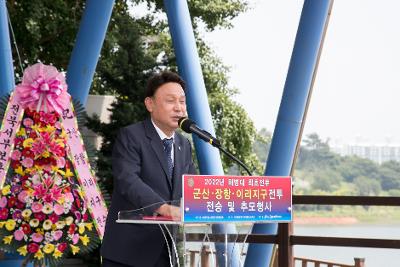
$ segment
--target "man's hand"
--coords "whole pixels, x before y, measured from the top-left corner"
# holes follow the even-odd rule
[[[175,206],[167,204],[163,204],[163,205],[159,207],[156,211],[159,214],[165,216],[170,216],[172,217],[174,221],[180,221],[181,219],[181,211],[180,207]]]

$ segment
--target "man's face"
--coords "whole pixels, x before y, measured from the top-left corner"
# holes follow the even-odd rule
[[[185,94],[183,89],[179,83],[169,82],[159,87],[153,97],[147,97],[145,100],[146,109],[150,112],[153,122],[166,134],[171,136],[172,132],[178,128],[178,122],[179,118],[186,116],[186,105]]]

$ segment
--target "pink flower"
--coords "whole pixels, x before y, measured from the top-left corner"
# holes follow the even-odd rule
[[[44,185],[45,184],[47,188],[50,188],[53,183],[53,179],[51,177],[47,177],[44,181]]]
[[[58,157],[56,161],[57,167],[60,168],[64,168],[66,162],[64,157]]]
[[[23,203],[26,203],[26,198],[28,195],[27,191],[24,190],[20,192],[18,196],[18,200]]]
[[[69,201],[69,202],[73,202],[74,200],[73,194],[70,192],[69,192],[65,194],[65,199]]]
[[[77,220],[80,221],[82,217],[81,213],[79,211],[75,211],[74,214]]]
[[[24,236],[24,232],[21,230],[19,229],[14,232],[14,236],[15,240],[20,241],[22,240]]]
[[[33,196],[37,197],[39,199],[43,198],[43,196],[47,193],[47,189],[42,185],[44,184],[39,184],[37,185],[36,185],[32,188],[34,189]]]
[[[1,196],[0,203],[0,208],[5,208],[7,205],[7,199],[4,195],[2,198]]]
[[[51,193],[47,193],[47,195],[46,193],[43,199],[46,203],[51,203],[55,200],[54,199]]]
[[[55,186],[54,185],[52,189],[50,189],[50,191],[54,200],[56,200],[56,201],[62,197],[61,190],[59,187]]]
[[[77,244],[79,240],[79,234],[74,234],[72,240],[73,244]]]
[[[40,112],[40,121],[46,124],[55,125],[53,124],[57,121],[57,117],[54,113],[50,113]]]
[[[46,165],[43,166],[43,167],[45,171],[50,172],[52,171],[52,165],[48,164]]]
[[[50,143],[49,148],[50,152],[57,156],[63,156],[64,154],[64,149],[59,145],[55,142],[51,142],[53,143]]]
[[[14,150],[11,155],[12,160],[16,160],[15,161],[19,160],[21,156],[21,152],[18,150]]]
[[[62,236],[63,234],[64,233],[60,230],[58,230],[52,233],[52,234],[54,238],[55,241],[59,240]]]
[[[58,120],[55,124],[55,126],[57,129],[61,129],[61,124]]]
[[[56,215],[60,215],[64,213],[64,208],[63,206],[59,204],[55,204],[54,207],[54,211]]]
[[[26,168],[30,168],[32,167],[34,162],[33,159],[29,158],[23,158],[25,159],[21,161],[23,162],[21,162],[24,167]]]
[[[39,243],[43,240],[43,235],[39,233],[33,233],[31,236],[33,241]]]
[[[36,155],[34,156],[39,156],[46,151],[46,145],[42,140],[38,140],[38,139],[32,144],[31,151]]]
[[[37,213],[42,211],[43,206],[42,204],[38,202],[34,202],[34,204],[33,202],[31,208],[34,213]]]
[[[34,123],[34,121],[30,118],[25,118],[23,121],[23,125],[28,128],[31,128]]]

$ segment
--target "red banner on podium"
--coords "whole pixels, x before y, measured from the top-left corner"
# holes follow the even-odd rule
[[[251,221],[249,222],[288,222],[292,220],[292,179],[288,176],[284,177],[272,176],[224,176],[202,175],[183,175],[183,222],[188,223],[237,222]]]

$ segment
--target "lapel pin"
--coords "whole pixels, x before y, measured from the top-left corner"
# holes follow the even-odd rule
[[[178,148],[179,152],[181,149],[181,147],[179,145]]]

